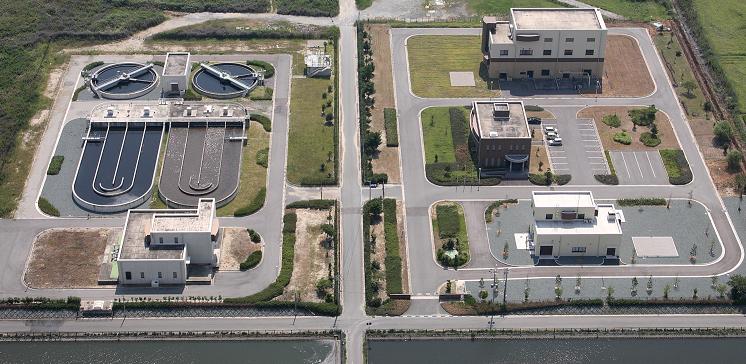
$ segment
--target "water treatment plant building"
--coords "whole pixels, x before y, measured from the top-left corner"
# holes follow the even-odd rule
[[[482,27],[482,50],[490,78],[503,80],[543,78],[563,78],[590,77],[600,79],[603,74],[607,29],[599,9],[592,8],[512,8],[509,21],[499,21],[494,17],[484,17]]]
[[[506,101],[473,101],[470,119],[470,133],[476,147],[477,165],[483,173],[491,171],[496,171],[505,176],[515,178],[526,178],[529,164],[531,145],[531,137],[523,102],[519,101]]]

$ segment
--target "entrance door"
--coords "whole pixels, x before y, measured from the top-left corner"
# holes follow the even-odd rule
[[[500,73],[499,76],[499,80],[507,80],[508,76],[507,78],[507,73]]]
[[[549,256],[553,255],[553,246],[540,246],[540,256]]]
[[[606,255],[609,256],[616,256],[616,248],[607,248]]]
[[[180,92],[179,85],[178,83],[171,83],[170,86],[171,93],[178,93]]]
[[[534,71],[527,71],[527,78],[529,79],[533,79],[534,75]]]

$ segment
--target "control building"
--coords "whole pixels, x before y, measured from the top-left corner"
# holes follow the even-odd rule
[[[527,177],[531,147],[531,137],[523,102],[519,101],[475,101],[472,105],[472,109],[470,117],[470,133],[476,147],[477,163],[483,174],[489,174],[495,171],[504,176]]]

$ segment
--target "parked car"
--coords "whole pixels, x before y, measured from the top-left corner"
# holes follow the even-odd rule
[[[559,136],[556,132],[552,131],[550,131],[545,133],[546,140],[552,140],[559,137]]]
[[[548,145],[553,146],[561,146],[562,144],[562,139],[561,137],[557,137],[548,141]]]
[[[541,124],[542,120],[541,118],[537,117],[529,117],[527,120],[529,124]]]
[[[552,126],[545,126],[544,129],[544,131],[548,133],[551,132],[558,133],[558,129],[556,127]]]

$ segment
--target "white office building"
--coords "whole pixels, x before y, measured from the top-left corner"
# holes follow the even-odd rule
[[[616,209],[613,204],[597,204],[591,192],[539,191],[534,191],[533,196],[533,213],[535,221],[531,233],[531,238],[534,248],[534,254],[540,258],[557,258],[563,256],[584,256],[618,258],[622,237],[622,229],[621,225],[624,221],[624,217],[621,211]]]
[[[186,52],[171,52],[166,54],[166,59],[164,65],[161,80],[162,95],[165,97],[183,97],[187,89],[189,81],[189,74],[191,70],[190,53]]]

